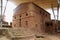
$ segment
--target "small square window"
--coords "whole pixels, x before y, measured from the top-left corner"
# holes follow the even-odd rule
[[[28,13],[26,13],[26,16],[28,16]]]
[[[41,14],[41,11],[40,12]]]
[[[21,19],[20,20],[21,22]]]
[[[21,15],[20,16],[21,18]]]
[[[28,21],[26,21],[26,25],[28,25]]]
[[[45,14],[43,13],[42,13],[43,15]]]
[[[46,15],[47,17],[47,14]]]
[[[49,22],[45,23],[46,26],[48,27],[49,26]]]

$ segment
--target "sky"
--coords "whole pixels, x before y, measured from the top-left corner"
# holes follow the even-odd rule
[[[12,17],[14,12],[13,9],[16,8],[16,5],[13,3],[9,1],[7,5],[7,8],[4,14],[5,16],[5,21],[10,22],[12,22]],[[51,14],[51,19],[54,19],[54,17],[51,9],[44,9],[47,11]],[[3,1],[3,10],[4,10],[6,3],[6,1]],[[57,15],[56,7],[55,9],[54,7],[55,11],[54,9],[55,15]],[[59,21],[60,19],[60,13],[59,15]],[[60,8],[59,7],[59,9],[60,9]],[[59,10],[59,12],[60,12],[60,11]],[[57,20],[57,17],[56,18]]]
[[[54,14],[55,14],[55,18],[54,18],[53,13],[51,8],[50,9],[46,9],[46,11],[48,11],[51,14],[51,19],[53,20],[54,19],[56,18],[57,21],[57,8],[54,8]],[[58,20],[60,20],[60,14],[59,14]],[[60,13],[60,10],[59,10],[59,13]],[[59,9],[60,9],[60,8]]]
[[[10,22],[12,22],[12,18],[14,11],[13,11],[16,6],[15,4],[9,1],[8,2],[5,13],[2,13],[5,15],[5,21]],[[3,3],[3,12],[4,12],[5,4],[6,6],[6,1],[4,0]]]

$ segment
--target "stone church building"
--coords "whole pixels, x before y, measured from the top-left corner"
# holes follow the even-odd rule
[[[12,27],[15,28],[21,28],[19,27],[27,28],[40,33],[45,32],[47,32],[46,28],[47,30],[48,28],[50,20],[51,22],[50,14],[42,8],[35,4],[36,3],[30,2],[25,2],[27,3],[23,3],[16,7],[14,11],[15,11],[13,16],[13,20]]]

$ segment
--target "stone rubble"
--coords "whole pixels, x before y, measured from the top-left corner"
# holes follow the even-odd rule
[[[32,34],[32,32],[28,30],[27,32],[26,29],[22,30],[24,29],[18,30],[20,29],[0,29],[0,40],[60,40],[60,36],[53,35],[43,34],[45,35],[40,35],[40,38],[37,38],[34,34],[33,32]],[[25,30],[25,31],[24,32],[24,30]]]

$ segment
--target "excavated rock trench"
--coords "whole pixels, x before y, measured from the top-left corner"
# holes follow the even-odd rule
[[[35,34],[31,31],[28,29],[28,30],[23,28],[19,29],[7,28],[8,29],[2,28],[4,29],[0,29],[0,40],[60,40],[60,37],[55,36],[51,35],[45,35],[35,36]]]

